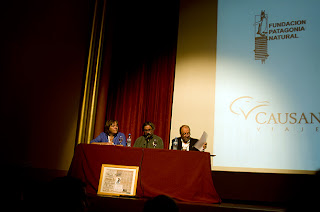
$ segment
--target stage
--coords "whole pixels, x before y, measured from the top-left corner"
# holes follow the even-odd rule
[[[107,196],[88,196],[89,207],[89,211],[96,212],[101,212],[106,211],[111,212],[115,211],[116,212],[128,212],[126,211],[135,212],[142,212],[145,203],[148,199],[138,198],[119,197]],[[223,202],[219,204],[190,203],[186,202],[176,201],[179,208],[180,212],[193,212],[195,211],[200,212],[215,211],[219,212],[232,211],[286,211],[285,207],[283,206],[268,205],[256,204],[235,203],[229,202]]]
[[[315,203],[314,198],[308,198],[312,196],[312,192],[298,192],[303,188],[311,188],[302,182],[312,182],[312,176],[302,175],[279,175],[252,173],[212,172],[212,175],[217,189],[222,199],[222,203],[200,203],[180,201],[175,199],[181,212],[195,211],[199,212],[214,211],[285,211],[288,205],[294,208],[306,208]],[[25,168],[12,167],[7,169],[6,173],[11,173],[6,180],[7,190],[6,194],[8,200],[18,203],[12,206],[22,208],[35,208],[41,203],[41,198],[45,197],[46,189],[49,182],[58,177],[62,177],[67,175],[66,171],[57,170]],[[131,197],[100,196],[88,194],[88,212],[120,211],[141,212],[145,203],[148,199],[147,198]],[[256,186],[258,181],[263,183],[264,186]],[[291,193],[290,197],[287,193]],[[290,198],[293,196],[297,198]]]

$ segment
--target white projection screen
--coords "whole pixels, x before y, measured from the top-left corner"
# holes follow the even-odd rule
[[[320,1],[316,0],[218,0],[216,77],[213,152],[216,156],[213,161],[215,170],[248,171],[279,173],[312,173],[320,168],[320,52]]]

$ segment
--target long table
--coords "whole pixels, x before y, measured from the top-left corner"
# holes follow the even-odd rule
[[[97,194],[100,174],[102,164],[108,164],[132,166],[140,166],[139,170],[136,197],[154,197],[161,194],[169,196],[180,201],[206,203],[220,203],[221,199],[215,189],[212,179],[211,173],[210,154],[205,152],[191,152],[161,149],[154,149],[114,146],[109,146],[89,144],[79,144],[76,148],[68,174],[70,176],[77,177],[86,183],[87,194]]]

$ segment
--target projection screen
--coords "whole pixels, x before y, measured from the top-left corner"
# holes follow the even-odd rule
[[[216,156],[213,161],[216,170],[257,171],[289,173],[311,173],[320,169],[320,97],[320,60],[319,56],[320,42],[320,17],[319,13],[320,1],[310,0],[218,0],[217,44],[214,125],[213,152]]]

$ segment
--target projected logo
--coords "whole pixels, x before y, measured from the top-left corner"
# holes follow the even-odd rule
[[[248,96],[244,96],[236,99],[230,104],[230,111],[235,114],[238,115],[243,115],[245,119],[246,120],[251,113],[258,108],[262,107],[269,106],[269,102],[267,101],[255,101],[253,97]]]
[[[269,55],[268,54],[268,16],[263,9],[260,14],[261,15],[255,15],[255,25],[254,23],[255,29],[255,51],[254,49],[255,55],[255,60],[261,60],[261,63],[264,64]]]
[[[297,39],[301,37],[299,36],[306,31],[307,19],[287,20],[283,21],[279,20],[273,20],[276,22],[269,23],[268,13],[267,15],[264,10],[261,10],[260,14],[255,16],[255,24],[254,22],[255,30],[255,50],[254,48],[255,56],[255,60],[260,60],[263,65],[269,56],[268,51],[268,41],[273,41],[286,40]]]
[[[314,126],[315,132],[319,132],[320,116],[320,112],[315,113],[311,112],[305,113],[306,112],[299,113],[295,112],[287,113],[278,113],[272,112],[262,109],[267,106],[271,106],[268,101],[256,101],[253,97],[247,96],[243,96],[235,99],[230,105],[230,111],[237,115],[243,116],[246,122],[250,116],[253,121],[260,125],[270,125],[275,126],[279,124],[282,125],[286,124],[283,131],[291,131],[287,126],[292,125],[298,124],[297,125],[305,124],[309,126]],[[301,126],[301,132],[304,130]],[[274,129],[272,126],[272,132]],[[258,127],[258,132],[260,129]]]

